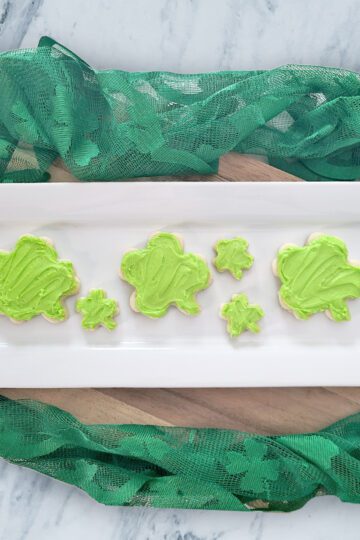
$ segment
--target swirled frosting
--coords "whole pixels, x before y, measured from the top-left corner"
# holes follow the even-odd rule
[[[68,261],[59,261],[57,252],[51,244],[45,239],[26,234],[20,238],[11,252],[0,251],[0,312],[16,321],[26,321],[40,314],[51,320],[60,321],[66,319],[66,311],[61,301],[63,297],[73,294],[78,290],[78,281],[72,263]]]
[[[235,337],[238,336],[247,330],[256,333],[260,332],[260,326],[257,324],[260,319],[264,317],[264,312],[260,306],[249,304],[247,296],[244,294],[238,294],[233,296],[230,302],[223,305],[220,313],[221,317],[227,320],[227,330],[231,337]]]
[[[298,318],[305,319],[318,312],[328,311],[332,319],[339,321],[348,321],[351,317],[346,301],[360,296],[360,266],[353,265],[348,260],[348,251],[344,242],[335,236],[321,235],[314,238],[303,247],[288,245],[279,251],[276,262],[277,273],[281,281],[281,287],[279,291],[279,297],[282,305],[293,312]]]
[[[134,308],[148,317],[158,318],[165,315],[170,305],[173,304],[185,313],[193,315],[199,313],[200,309],[195,297],[196,293],[208,287],[211,278],[209,269],[205,261],[200,257],[191,253],[184,253],[182,245],[177,236],[170,233],[163,232],[152,236],[144,249],[130,251],[124,255],[121,264],[121,276],[136,289]]]
[[[228,270],[236,279],[240,280],[243,274],[243,269],[248,269],[252,266],[254,259],[252,255],[248,251],[248,243],[243,237],[238,237],[231,239],[224,239],[220,240],[215,244],[214,248],[217,255],[214,260],[214,264],[218,271],[222,272]]]
[[[118,305],[115,300],[107,298],[104,290],[100,289],[94,289],[85,297],[80,298],[76,303],[76,310],[83,315],[82,323],[83,329],[92,330],[100,326],[104,326],[109,330],[115,329],[117,325],[114,319],[118,311]]]

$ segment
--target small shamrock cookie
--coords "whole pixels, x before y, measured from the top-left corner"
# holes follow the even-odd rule
[[[100,326],[105,326],[108,330],[112,330],[116,328],[117,324],[114,318],[118,313],[118,304],[115,300],[107,298],[104,290],[100,289],[95,289],[90,291],[87,296],[79,299],[76,303],[76,310],[83,315],[82,324],[83,328],[89,330],[93,330]]]
[[[257,305],[252,305],[248,303],[247,295],[243,294],[235,294],[229,303],[223,304],[221,308],[220,315],[223,319],[227,320],[227,330],[231,337],[236,337],[243,333],[244,331],[249,330],[254,333],[260,332],[260,328],[257,322],[264,317],[264,311]]]
[[[164,232],[156,234],[150,238],[145,248],[128,252],[123,256],[120,274],[123,279],[132,285],[135,289],[130,301],[131,306],[134,310],[152,318],[159,318],[165,315],[171,305],[175,305],[178,309],[187,314],[192,315],[199,313],[200,309],[195,297],[196,293],[208,287],[211,281],[211,274],[205,261],[199,256],[192,253],[184,253],[182,241],[177,235],[171,233]]]
[[[280,305],[291,312],[299,319],[307,319],[312,315],[319,312],[324,312],[332,319],[336,321],[345,321],[351,318],[347,304],[347,300],[360,297],[360,263],[351,263],[348,259],[348,251],[344,242],[336,237],[318,233],[310,236],[305,246],[300,246],[288,244],[281,248],[273,264],[274,273],[278,276],[281,282],[279,293]]]
[[[254,259],[252,255],[248,251],[248,243],[243,237],[238,237],[231,239],[224,239],[220,240],[215,244],[214,249],[217,255],[214,260],[214,264],[218,271],[222,272],[228,270],[236,279],[241,280],[243,273],[242,269],[248,269],[252,266]]]
[[[67,316],[62,300],[66,297],[74,294],[78,291],[79,283],[71,262],[59,260],[58,255],[50,240],[30,235],[23,235],[17,242],[13,250],[8,252],[0,251],[0,312],[15,322],[28,321],[39,314],[51,322],[63,321]]]

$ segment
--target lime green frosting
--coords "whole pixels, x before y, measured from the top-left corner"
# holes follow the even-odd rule
[[[188,314],[194,315],[201,311],[195,297],[196,293],[206,288],[210,282],[210,271],[205,261],[200,257],[191,253],[184,253],[180,240],[173,234],[164,232],[155,235],[150,239],[144,249],[130,251],[124,255],[121,265],[121,276],[136,289],[135,308],[141,313],[150,317],[157,318],[164,316],[172,303],[182,311]]]
[[[277,272],[281,282],[281,287],[279,293],[280,300],[283,305],[294,312],[297,317],[305,319],[318,312],[328,311],[333,319],[337,321],[345,321],[351,318],[346,301],[350,299],[360,297],[360,266],[351,265],[348,260],[348,251],[344,242],[337,237],[322,235],[315,238],[303,247],[293,246],[286,246],[279,251],[277,258]]]
[[[115,329],[117,325],[114,318],[118,312],[118,305],[115,300],[107,298],[104,290],[100,289],[94,289],[85,297],[80,298],[76,303],[76,310],[83,315],[82,324],[84,329],[92,330],[100,326],[103,326],[110,330]]]
[[[243,237],[237,237],[232,239],[224,239],[217,242],[214,248],[217,255],[214,261],[214,264],[218,271],[222,272],[228,270],[236,279],[240,280],[243,274],[242,269],[248,269],[252,266],[254,259],[252,255],[248,251],[248,243]]]
[[[236,337],[243,333],[244,331],[249,330],[254,333],[260,332],[260,327],[257,323],[260,319],[264,317],[264,311],[257,305],[252,305],[248,303],[248,297],[244,294],[238,294],[233,296],[230,302],[223,305],[221,311],[221,317],[227,320],[227,330],[231,337]]]
[[[0,313],[18,321],[26,321],[40,314],[51,320],[60,321],[66,319],[66,312],[61,302],[62,297],[74,294],[78,288],[78,283],[71,261],[58,261],[58,254],[52,245],[45,239],[29,235],[25,235],[20,238],[11,252],[0,251]]]

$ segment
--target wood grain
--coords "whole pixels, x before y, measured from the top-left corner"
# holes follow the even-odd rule
[[[26,398],[37,399],[60,407],[72,413],[85,423],[133,423],[238,429],[246,431],[272,434],[300,432],[318,430],[335,421],[360,410],[360,388],[309,388],[179,389],[2,389],[0,393],[13,399]],[[292,175],[275,169],[253,157],[229,154],[221,160],[218,174],[205,177],[191,177],[190,180],[257,181],[300,181]],[[52,167],[52,180],[57,181],[75,181],[59,162]]]
[[[218,174],[202,176],[198,175],[173,177],[166,176],[160,177],[154,177],[138,178],[137,181],[167,181],[171,180],[192,181],[196,180],[201,181],[278,181],[297,182],[302,180],[288,173],[279,170],[265,163],[260,157],[256,156],[241,155],[237,153],[232,152],[220,159]],[[62,161],[57,159],[50,168],[51,181],[56,182],[73,181],[77,181],[75,177],[68,171]],[[124,179],[123,181],[134,181],[134,179]]]
[[[318,430],[344,417],[360,410],[360,388],[303,388],[185,389],[110,389],[2,389],[0,393],[13,399],[28,398],[35,399],[52,404],[70,412],[86,423],[131,423],[237,429],[245,431],[269,434],[292,433]]]

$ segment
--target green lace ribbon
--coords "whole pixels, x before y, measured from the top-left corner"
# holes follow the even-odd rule
[[[49,179],[48,169],[56,158],[61,158],[68,169],[78,178],[84,180],[116,180],[121,178],[217,172],[218,158],[229,151],[266,156],[270,164],[309,180],[353,180],[360,177],[360,74],[340,69],[290,65],[267,71],[235,71],[187,75],[164,72],[133,73],[113,70],[96,71],[70,51],[45,36],[40,41],[38,48],[1,53],[0,58],[1,93],[0,108],[0,182],[39,182]]]
[[[269,436],[254,435],[232,430],[149,426],[141,425],[85,425],[61,409],[36,401],[25,400],[13,401],[0,396],[0,456],[12,463],[27,467],[81,488],[99,502],[110,505],[143,506],[197,509],[287,511],[298,509],[314,496],[332,494],[344,501],[360,503],[360,413],[345,419],[319,432],[297,435]]]

